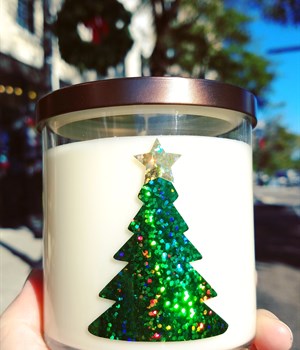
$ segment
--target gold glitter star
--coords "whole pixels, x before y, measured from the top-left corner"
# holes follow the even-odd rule
[[[158,139],[156,139],[154,143],[150,152],[145,154],[137,155],[134,157],[139,161],[146,167],[145,178],[145,184],[152,180],[160,177],[171,182],[174,180],[171,169],[172,166],[177,160],[180,156],[179,154],[166,153],[162,147]]]

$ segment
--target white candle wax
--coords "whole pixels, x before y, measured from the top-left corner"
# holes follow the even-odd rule
[[[175,188],[179,196],[174,205],[189,227],[184,234],[202,255],[202,259],[191,263],[216,292],[217,296],[204,302],[229,324],[227,331],[221,335],[199,340],[180,342],[132,342],[111,340],[94,336],[88,332],[88,326],[115,302],[98,296],[100,292],[127,264],[112,258],[132,234],[127,228],[143,204],[137,197],[144,181],[145,167],[135,159],[135,155],[149,152],[156,138],[149,136],[92,140],[64,145],[48,150],[45,157],[45,333],[48,338],[77,349],[98,350],[153,349],[164,350],[179,349],[224,350],[234,349],[248,342],[253,338],[255,330],[255,274],[253,229],[251,147],[243,142],[211,137],[189,136],[158,136],[159,141],[166,152],[181,154],[180,158],[172,167]]]

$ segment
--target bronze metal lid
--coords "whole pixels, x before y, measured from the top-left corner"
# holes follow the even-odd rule
[[[254,95],[248,91],[238,87],[231,85],[210,80],[175,77],[138,77],[136,78],[129,78],[111,79],[79,84],[57,90],[41,98],[37,104],[37,118],[38,128],[41,129],[49,118],[56,117],[60,115],[78,111],[99,108],[140,105],[181,105],[211,107],[235,111],[249,117],[253,126],[255,126],[257,121],[256,116],[256,100]]]

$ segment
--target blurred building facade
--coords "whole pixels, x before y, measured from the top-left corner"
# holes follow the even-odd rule
[[[42,204],[42,148],[39,135],[35,128],[35,106],[38,99],[49,91],[68,85],[97,78],[97,73],[91,72],[81,75],[78,70],[64,62],[60,57],[57,42],[50,32],[51,19],[55,18],[55,14],[61,4],[61,0],[27,0],[11,0],[1,2],[0,21],[0,157],[0,226],[9,227],[27,226],[38,234],[41,228]]]
[[[33,224],[32,218],[41,214],[41,148],[40,139],[34,128],[34,109],[37,98],[46,91],[43,69],[44,61],[44,54],[42,45],[43,39],[43,1],[31,1],[14,0],[1,2],[0,21],[1,25],[0,38],[0,131],[1,138],[0,147],[0,226],[16,227],[20,225]]]
[[[106,77],[99,77],[95,71],[79,72],[75,67],[71,66],[61,59],[57,39],[51,31],[51,26],[64,0],[10,0],[1,2],[0,21],[0,227],[16,227],[26,225],[40,235],[42,211],[42,148],[40,137],[35,128],[35,106],[38,99],[50,91],[69,85],[104,78],[109,78],[125,76],[142,76],[142,58],[150,55],[154,42],[154,36],[151,29],[151,19],[149,15],[149,8],[140,6],[140,0],[125,0],[119,1],[133,14],[130,29],[134,44],[131,50],[124,59],[123,63],[116,67],[108,69]]]

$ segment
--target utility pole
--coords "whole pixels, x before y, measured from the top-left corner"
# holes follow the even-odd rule
[[[266,52],[269,54],[276,54],[292,52],[296,51],[300,51],[300,46],[289,46],[291,47],[286,47],[270,49]]]

